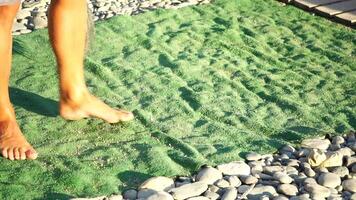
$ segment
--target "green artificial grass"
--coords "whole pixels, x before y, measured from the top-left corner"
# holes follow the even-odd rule
[[[97,24],[95,43],[85,62],[87,83],[91,91],[112,106],[132,110],[137,118],[131,123],[109,125],[100,120],[90,119],[72,122],[65,121],[58,116],[58,83],[54,58],[48,41],[47,30],[42,30],[15,38],[15,49],[10,92],[20,126],[28,139],[40,153],[36,161],[11,161],[0,159],[0,199],[67,199],[71,197],[90,197],[110,194],[134,187],[147,178],[159,175],[172,176],[192,173],[204,164],[214,165],[239,159],[248,151],[271,153],[286,143],[297,144],[301,139],[327,133],[344,133],[355,129],[356,77],[356,31],[289,6],[285,7],[273,0],[216,0],[213,4],[186,8],[178,10],[159,10],[135,16],[120,16]]]

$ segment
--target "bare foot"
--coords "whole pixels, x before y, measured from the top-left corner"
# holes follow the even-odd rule
[[[71,120],[78,120],[83,118],[92,117],[96,117],[104,120],[110,123],[116,123],[122,121],[131,121],[134,117],[132,113],[124,110],[113,109],[97,98],[90,94],[86,94],[77,100],[61,99],[60,104],[60,114],[64,119]]]
[[[17,120],[8,120],[4,121],[0,121],[0,148],[2,156],[11,160],[23,160],[28,159],[32,160],[37,158],[37,153],[33,148],[27,141],[21,132],[21,131],[16,121]]]

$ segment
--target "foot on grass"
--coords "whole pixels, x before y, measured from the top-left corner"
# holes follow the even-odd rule
[[[106,104],[91,94],[87,93],[87,94],[83,95],[79,98],[74,99],[66,98],[61,98],[60,105],[60,114],[64,119],[71,120],[78,120],[83,118],[94,117],[102,119],[110,123],[117,123],[121,121],[131,121],[134,117],[132,113],[124,110],[114,109],[110,107]]]
[[[0,145],[1,155],[5,158],[7,158],[11,160],[23,160],[27,159],[32,160],[37,158],[37,153],[33,148],[27,141],[23,135],[16,121],[17,120],[3,120],[5,121],[0,121]]]

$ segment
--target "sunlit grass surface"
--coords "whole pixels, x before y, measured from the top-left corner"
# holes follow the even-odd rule
[[[350,29],[291,7],[284,7],[274,0],[216,0],[214,4],[174,10],[160,10],[136,16],[122,16],[97,24],[94,47],[86,60],[86,75],[88,85],[91,91],[112,106],[129,109],[135,113],[136,119],[130,123],[111,125],[92,119],[75,122],[67,122],[60,118],[57,111],[58,93],[56,69],[46,30],[16,37],[14,63],[11,80],[11,95],[22,130],[39,152],[39,157],[36,161],[22,162],[12,162],[2,159],[0,165],[0,199],[67,199],[74,196],[92,196],[107,195],[134,186],[150,176],[161,175],[169,176],[189,174],[203,164],[216,164],[239,159],[246,151],[273,152],[285,142],[296,143],[303,138],[328,132],[344,133],[355,128],[356,32]]]

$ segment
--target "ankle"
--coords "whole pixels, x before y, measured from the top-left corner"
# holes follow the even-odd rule
[[[7,105],[1,104],[0,105],[0,121],[3,121],[15,119],[15,113],[13,108],[11,104],[5,104]]]
[[[85,99],[86,99],[89,94],[89,93],[86,88],[80,88],[68,90],[62,89],[61,91],[60,98],[61,104],[79,104]]]

